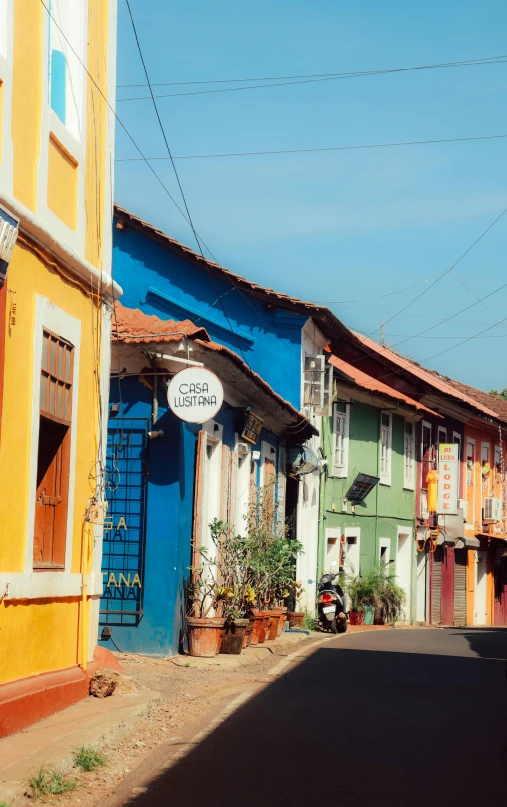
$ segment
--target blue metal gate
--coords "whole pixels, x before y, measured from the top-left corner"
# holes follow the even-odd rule
[[[125,418],[120,416],[116,422],[110,420],[108,432],[106,470],[106,495],[109,505],[104,531],[102,568],[103,576],[103,594],[100,607],[100,625],[136,627],[143,615],[144,569],[146,531],[147,461],[147,436],[150,420],[143,418]]]

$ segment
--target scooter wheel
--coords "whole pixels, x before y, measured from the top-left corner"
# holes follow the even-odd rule
[[[345,621],[340,621],[339,625],[338,626],[338,633],[345,633],[347,630],[347,622]]]
[[[339,631],[336,618],[334,618],[329,624],[331,632],[336,635]]]

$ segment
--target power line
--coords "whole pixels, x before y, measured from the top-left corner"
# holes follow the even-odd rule
[[[286,78],[292,80],[278,80],[275,76],[274,83],[262,84],[256,84],[244,86],[191,91],[178,93],[160,94],[153,96],[158,99],[162,98],[179,97],[242,91],[256,89],[313,83],[365,77],[370,76],[455,67],[492,65],[505,63],[507,59],[503,56],[489,58],[411,67],[337,73],[331,74],[309,74],[309,77],[278,77],[281,79]],[[120,102],[127,102],[150,99],[151,95],[117,99]],[[220,80],[213,82],[194,82],[199,84],[210,83],[230,83],[247,80],[241,79],[232,79],[228,80]],[[153,86],[171,86],[171,83],[161,83]],[[254,81],[260,81],[265,79],[248,79]],[[143,85],[122,85],[125,86],[147,86]]]
[[[379,299],[398,294],[416,287],[418,287],[428,282],[431,278],[431,277],[425,280],[407,287],[386,293],[369,297],[361,298],[357,300],[333,300],[329,301],[321,300],[313,301],[315,305],[350,304],[365,301]]]
[[[157,105],[150,82],[149,77],[131,9],[129,0],[125,0],[131,21],[135,38],[147,83],[149,87],[157,118],[173,169],[183,201],[188,220],[198,247],[199,251],[204,262],[212,285],[217,298],[215,302],[219,302],[221,308],[242,359],[251,372],[260,395],[264,398],[264,393],[256,379],[256,375],[252,370],[245,356],[238,338],[227,313],[224,305],[222,299],[224,295],[220,295],[217,288],[211,272],[209,264],[204,255],[201,245],[201,240],[195,228],[177,170],[174,162],[169,144],[159,113]],[[303,429],[307,420],[304,416],[300,422],[292,425],[283,424],[288,429],[296,430],[293,433]],[[280,419],[276,417],[275,413],[271,412],[272,416],[281,423],[283,423]],[[237,286],[231,278],[229,278],[233,286]]]
[[[501,139],[507,138],[507,134],[494,134],[494,135],[459,137],[436,139],[390,142],[386,143],[356,144],[327,147],[316,147],[293,149],[284,149],[255,151],[178,155],[173,155],[173,160],[194,159],[225,158],[236,157],[306,153],[327,152],[351,150],[356,150],[399,147],[406,146],[460,142]],[[165,161],[170,157],[160,156],[146,158],[144,157],[116,158],[116,162],[151,161]]]
[[[418,300],[439,282],[455,268],[486,235],[505,214],[507,212],[507,208],[505,208],[496,219],[492,222],[460,257],[447,269],[442,273],[428,286],[421,292],[414,299],[410,301],[396,313],[391,316],[384,324],[386,325],[397,317]],[[377,329],[370,334],[373,335],[379,329]],[[451,318],[447,318],[444,322]],[[432,328],[437,326],[435,324]]]
[[[503,59],[507,59],[507,54],[497,56],[483,57],[466,60],[461,60],[454,62],[434,63],[434,64],[402,68],[381,69],[366,71],[335,72],[289,75],[239,78],[195,80],[180,82],[151,82],[151,87],[160,86],[180,86],[225,83],[233,83],[253,81],[259,81],[312,78],[332,76],[343,76],[390,72],[398,70],[410,71],[452,66],[467,66],[465,65],[486,62],[490,62],[494,63],[498,60]],[[148,86],[144,83],[117,84],[117,88],[138,87]]]
[[[449,347],[429,357],[421,361],[428,361],[466,343],[467,342],[480,337],[485,333],[489,331],[501,324],[507,321],[507,317],[503,319],[498,323],[495,323],[477,334],[471,336],[464,339],[457,344]]]
[[[469,305],[457,312],[429,327],[417,334],[411,336],[396,343],[391,347],[395,347],[413,339],[422,336],[431,330],[453,319],[457,316],[474,307],[480,302],[492,296],[507,287],[507,282],[493,291],[489,293],[475,302]]]

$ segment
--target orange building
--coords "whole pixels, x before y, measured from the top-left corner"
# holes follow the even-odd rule
[[[498,421],[487,424],[481,420],[470,420],[465,426],[461,481],[463,499],[466,503],[465,535],[474,537],[479,540],[480,546],[469,554],[467,573],[467,623],[473,625],[507,625],[507,492],[505,468],[505,461],[507,454],[507,401],[458,382],[450,381],[451,385],[497,413]]]

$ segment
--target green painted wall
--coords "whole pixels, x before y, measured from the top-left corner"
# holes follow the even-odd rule
[[[360,528],[360,574],[367,573],[378,565],[380,538],[390,538],[390,559],[396,559],[398,526],[413,530],[415,507],[415,491],[404,489],[404,437],[405,421],[403,417],[393,413],[392,423],[391,486],[379,484],[369,493],[364,502],[355,506],[355,513],[350,512],[352,504],[348,503],[348,513],[342,512],[342,500],[359,472],[379,476],[380,426],[381,410],[363,403],[350,401],[348,474],[346,478],[333,477],[333,418],[322,418],[321,446],[328,462],[326,474],[322,474],[319,531],[319,576],[326,565],[327,539],[326,530],[330,528],[343,531],[347,527]],[[396,576],[396,564],[391,564],[391,570]]]

